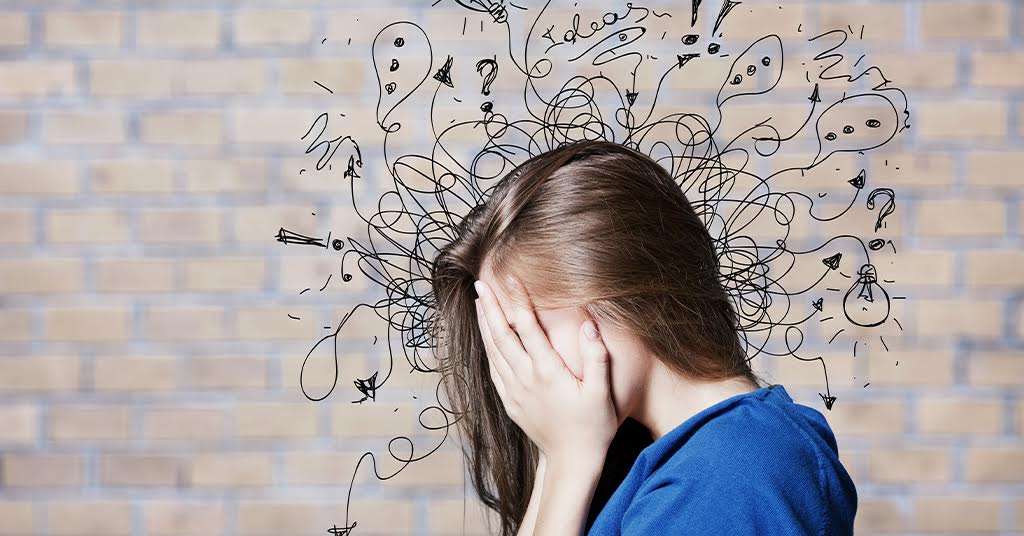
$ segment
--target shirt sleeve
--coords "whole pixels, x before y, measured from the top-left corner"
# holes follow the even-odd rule
[[[787,500],[785,490],[767,491],[740,480],[739,476],[732,478],[720,475],[696,480],[671,480],[661,483],[636,498],[626,511],[622,521],[622,536],[644,536],[654,534],[675,534],[688,536],[721,535],[750,536],[769,533],[794,535],[817,534],[814,512],[802,511]]]

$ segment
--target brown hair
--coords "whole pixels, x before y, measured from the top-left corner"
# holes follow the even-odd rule
[[[613,142],[585,141],[567,144],[529,159],[497,182],[487,202],[474,208],[460,224],[456,239],[440,252],[433,265],[432,284],[438,312],[433,329],[444,389],[458,420],[473,484],[484,505],[498,512],[504,536],[514,535],[524,517],[533,484],[539,452],[526,435],[509,419],[492,384],[475,314],[473,284],[486,257],[497,276],[514,272],[530,291],[538,307],[584,306],[594,317],[630,331],[660,360],[689,379],[711,380],[744,377],[759,383],[750,368],[740,337],[736,313],[719,279],[718,261],[710,234],[668,171],[646,155]],[[634,455],[646,444],[635,426],[627,433],[620,429],[606,459],[605,474],[621,480],[629,466],[616,457]],[[606,497],[608,489],[595,494],[595,503]],[[597,511],[592,503],[590,520]]]

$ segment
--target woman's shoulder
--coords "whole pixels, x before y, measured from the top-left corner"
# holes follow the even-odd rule
[[[715,497],[731,497],[733,502],[713,507],[735,510],[738,515],[760,516],[770,512],[803,511],[810,517],[792,521],[837,529],[834,533],[843,533],[842,527],[851,526],[856,506],[856,491],[852,481],[839,460],[835,439],[823,415],[812,408],[795,403],[780,384],[763,389],[757,396],[747,396],[702,422],[663,457],[638,490],[637,499],[647,493],[679,497],[692,507],[700,507],[692,500],[701,497],[716,504]]]

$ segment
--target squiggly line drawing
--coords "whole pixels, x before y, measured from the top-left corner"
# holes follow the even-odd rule
[[[438,376],[433,403],[418,414],[423,430],[443,432],[439,441],[419,455],[410,437],[393,437],[387,452],[401,466],[383,476],[372,452],[361,455],[350,482],[344,522],[327,530],[331,534],[351,534],[357,525],[348,512],[356,474],[367,460],[377,478],[386,481],[441,447],[463,409],[448,406],[441,389],[440,375],[459,372],[439,369],[432,352],[437,329],[429,272],[436,253],[453,240],[461,218],[488,199],[490,187],[520,163],[537,154],[580,139],[599,139],[621,143],[648,155],[667,168],[711,233],[721,266],[720,277],[735,306],[749,360],[764,356],[814,362],[821,366],[824,391],[819,394],[827,410],[837,401],[829,386],[827,360],[805,348],[807,327],[826,328],[826,345],[846,340],[840,336],[851,332],[853,354],[884,325],[900,323],[892,311],[889,293],[877,257],[888,244],[896,254],[893,238],[873,236],[886,230],[883,219],[895,210],[895,194],[890,188],[874,188],[865,202],[860,194],[873,181],[864,168],[831,164],[839,153],[863,154],[886,145],[910,126],[907,98],[875,65],[843,72],[846,42],[855,37],[852,28],[830,30],[805,39],[810,48],[825,47],[794,68],[803,70],[807,85],[799,102],[807,111],[799,125],[784,127],[767,106],[765,118],[740,128],[726,125],[736,105],[754,103],[777,90],[786,67],[782,37],[771,32],[732,53],[717,37],[725,19],[741,2],[725,0],[716,11],[696,0],[687,14],[693,28],[702,10],[716,14],[710,35],[685,34],[674,57],[660,59],[644,50],[643,39],[656,39],[655,25],[672,17],[632,3],[584,26],[578,13],[568,23],[542,24],[551,1],[456,0],[457,4],[507,36],[507,50],[492,59],[446,57],[437,66],[428,34],[414,21],[398,21],[383,27],[374,38],[371,53],[378,83],[375,123],[383,132],[383,172],[390,185],[371,205],[360,195],[363,160],[359,144],[350,135],[321,140],[328,129],[328,115],[320,115],[302,139],[319,129],[305,154],[318,152],[317,171],[328,165],[341,146],[351,146],[345,174],[352,213],[364,225],[365,235],[321,239],[282,228],[275,239],[289,247],[310,246],[341,252],[340,279],[349,283],[357,273],[384,295],[379,300],[354,306],[311,347],[298,374],[306,398],[318,402],[334,394],[340,377],[347,375],[359,397],[353,404],[373,403],[403,360],[410,372]],[[672,76],[683,76],[700,60],[723,66],[712,113],[660,112],[662,85]],[[342,371],[337,340],[355,314],[371,314],[386,325],[387,353],[382,370]],[[439,103],[458,102],[461,83],[452,73],[463,64],[486,78],[482,88],[475,77],[466,98],[489,97],[479,105],[480,116],[466,120],[435,116]],[[394,153],[405,130],[398,116],[414,116],[422,110],[432,143],[428,153]],[[517,108],[488,94],[500,60],[503,76],[522,83]],[[874,207],[878,196],[886,197],[873,229],[849,229],[846,216]],[[307,364],[326,361],[333,377],[322,393],[306,386]],[[813,156],[798,165],[776,166],[776,156],[801,143],[815,147]],[[654,88],[644,94],[637,87],[637,70],[651,68],[658,74]],[[812,243],[792,232],[796,224],[813,225],[825,238]],[[601,70],[613,64],[630,66],[626,86]],[[559,76],[561,66],[596,68],[596,74]],[[399,49],[419,51],[399,61]],[[799,189],[785,186],[796,182],[807,185]],[[426,106],[410,104],[418,97]]]

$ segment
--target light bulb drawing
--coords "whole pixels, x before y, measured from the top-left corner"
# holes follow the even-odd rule
[[[888,319],[891,308],[888,292],[878,283],[876,268],[871,264],[864,264],[858,271],[858,277],[844,296],[843,305],[844,312],[849,322],[862,327],[873,327],[881,325]]]

